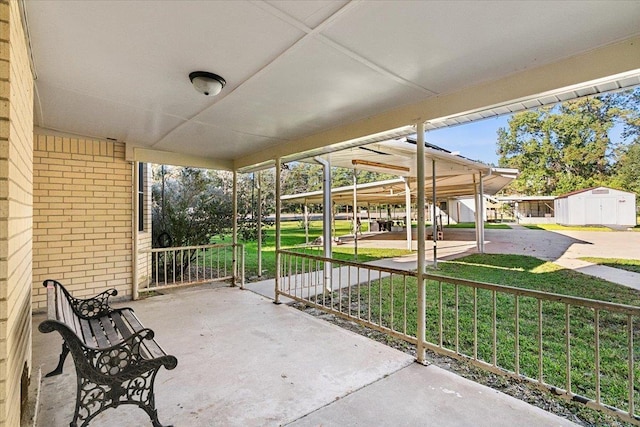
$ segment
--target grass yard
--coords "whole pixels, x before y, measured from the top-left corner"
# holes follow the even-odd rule
[[[271,278],[275,276],[275,226],[263,228],[266,232],[262,242],[262,260],[263,278]],[[297,221],[281,222],[281,241],[282,249],[289,249],[299,247],[305,244],[305,230],[301,223]],[[411,251],[396,249],[364,248],[358,248],[358,262],[365,262],[379,259],[406,255]],[[245,245],[245,274],[246,278],[258,276],[257,241],[239,241]],[[332,250],[333,258],[340,260],[355,261],[353,247],[334,246]],[[309,225],[309,243],[322,235],[322,221],[311,221]],[[336,220],[336,236],[351,234],[352,222],[345,220]],[[321,248],[319,249],[306,249],[306,253],[321,255]],[[231,241],[230,236],[225,241]]]
[[[430,273],[446,276],[595,299],[640,306],[640,292],[632,289],[579,273],[533,257],[513,255],[471,255],[455,261],[441,262],[438,270]],[[542,307],[543,352],[541,360],[537,336],[539,325],[537,300],[529,297],[519,297],[519,368],[521,373],[532,378],[542,377],[545,382],[561,387],[566,385],[566,317],[565,304],[556,302],[543,302]],[[370,318],[387,328],[403,331],[412,336],[416,336],[417,292],[415,279],[410,278],[405,282],[398,276],[392,282],[389,278],[374,281],[371,286],[352,290],[350,296],[334,294],[330,301],[343,300],[342,304],[360,312],[361,317]],[[600,311],[600,358],[602,403],[628,410],[628,357],[627,316]],[[592,399],[596,397],[594,374],[595,365],[594,336],[594,313],[593,309],[571,308],[570,313],[571,342],[570,346],[572,391]],[[426,314],[426,339],[433,343],[439,343],[439,288],[442,287],[443,346],[455,351],[455,285],[430,280],[426,286],[427,309]],[[495,297],[497,341],[495,358],[499,366],[512,371],[516,369],[515,348],[516,325],[515,318],[515,296],[498,293]],[[492,325],[494,301],[492,291],[477,290],[478,342],[477,353],[479,359],[491,364],[494,359]],[[460,285],[458,290],[459,324],[459,351],[471,357],[474,353],[474,290]],[[640,318],[634,318],[634,376],[640,379]],[[636,403],[640,402],[640,389],[636,381],[635,392]],[[351,304],[345,304],[345,298],[349,298]]]
[[[445,228],[462,229],[471,229],[475,228],[475,222],[462,222],[461,223],[445,225]],[[511,229],[510,225],[499,223],[485,223],[485,229]]]
[[[640,260],[621,259],[613,258],[601,258],[587,257],[583,257],[579,259],[589,262],[602,265],[625,270],[637,273],[640,273]]]
[[[560,231],[596,231],[609,232],[613,230],[609,228],[601,226],[565,226],[557,224],[523,224],[523,226],[529,229],[534,230]]]

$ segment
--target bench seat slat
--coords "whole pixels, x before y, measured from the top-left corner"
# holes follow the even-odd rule
[[[88,320],[84,319],[81,319],[80,321],[82,333],[82,337],[84,341],[88,346],[93,347],[97,347],[97,343],[93,334]]]
[[[166,355],[166,352],[157,344],[155,340],[146,340],[143,342],[143,346],[146,350],[150,358],[154,358],[159,357]],[[134,330],[138,331],[144,328],[137,317],[133,311],[123,311],[123,315],[126,320],[131,326]]]
[[[135,332],[137,332],[143,329],[145,329],[144,328],[140,322],[131,310],[123,310],[122,313],[123,316],[126,321]]]
[[[110,345],[102,328],[101,322],[99,318],[96,318],[88,320],[94,335],[98,343],[98,346],[103,348],[110,347]]]
[[[111,317],[107,316],[102,319],[102,325],[106,334],[108,340],[111,346],[115,345],[122,341],[121,337],[114,328]]]
[[[134,331],[133,331],[126,325],[121,316],[120,312],[116,311],[111,314],[112,319],[113,319],[116,326],[122,336],[123,340],[126,339],[133,334]]]

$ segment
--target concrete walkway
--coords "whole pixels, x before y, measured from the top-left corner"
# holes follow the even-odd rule
[[[515,224],[509,224],[513,229],[485,229],[485,253],[527,255],[553,262],[565,268],[571,269],[609,281],[640,290],[640,274],[619,269],[595,264],[578,259],[582,257],[616,258],[640,260],[640,232],[625,231],[613,232],[579,231],[554,231],[534,230]],[[445,241],[438,241],[437,252],[439,260],[450,260],[477,253],[474,229],[445,229]],[[368,236],[358,242],[359,247],[394,248],[406,248],[405,233],[400,233],[386,233]],[[371,262],[369,264],[400,269],[416,269],[416,253],[410,255]],[[429,264],[433,259],[433,242],[428,241],[426,251],[426,259]],[[351,241],[348,245],[354,246]]]
[[[235,288],[200,286],[125,304],[133,307],[144,324],[156,331],[156,337],[168,353],[175,355],[179,362],[175,370],[160,369],[156,383],[156,399],[160,421],[180,427],[247,426],[360,426],[512,426],[526,422],[527,426],[572,426],[571,422],[493,390],[432,366],[426,367],[414,363],[411,356],[284,305],[275,305],[261,296]],[[75,395],[75,371],[70,357],[61,376],[42,379],[36,427],[67,426],[72,418]],[[42,334],[36,328],[45,315],[35,315],[34,320],[33,352],[34,369],[49,372],[56,364],[61,341],[57,333]],[[92,427],[150,426],[146,413],[136,407],[127,405],[105,411],[91,423]]]

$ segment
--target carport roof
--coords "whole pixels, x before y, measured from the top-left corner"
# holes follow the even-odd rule
[[[417,146],[415,141],[407,138],[399,138],[346,149],[323,156],[333,166],[361,170],[394,174],[402,178],[375,183],[361,184],[356,187],[358,200],[362,202],[387,203],[405,203],[405,180],[409,183],[413,200],[416,196],[417,186]],[[435,172],[437,197],[444,198],[473,195],[481,173],[484,177],[483,182],[484,194],[494,195],[517,177],[518,169],[493,168],[483,163],[471,160],[432,144],[425,142],[425,190],[431,196],[433,185],[432,179]],[[322,191],[297,195],[282,196],[282,201],[316,203],[322,201]],[[337,202],[353,202],[353,186],[332,189],[332,199]],[[307,158],[302,161],[313,162],[313,158]]]
[[[356,190],[358,203],[391,204],[404,204],[406,200],[405,178],[394,179],[356,185]],[[439,199],[473,195],[474,191],[473,175],[469,174],[442,177],[437,179],[436,190],[438,200]],[[484,194],[489,195],[494,195],[511,182],[517,175],[517,170],[500,168],[489,168],[490,174],[483,177]],[[317,204],[322,203],[322,191],[311,192],[282,196],[281,201],[288,203],[298,203]],[[353,186],[345,186],[332,189],[332,200],[339,204],[353,204]],[[412,201],[416,200],[417,185],[415,178],[408,178]],[[432,192],[431,179],[426,179],[425,184],[427,198],[431,197]]]

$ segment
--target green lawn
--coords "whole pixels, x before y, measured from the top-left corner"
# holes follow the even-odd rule
[[[557,224],[523,224],[523,226],[529,229],[536,230],[559,231],[596,231],[609,232],[613,230],[609,228],[601,226],[565,226]]]
[[[640,292],[635,290],[576,272],[532,257],[512,255],[471,255],[455,261],[441,262],[438,270],[429,273],[479,281],[640,306]],[[529,297],[519,297],[519,364],[521,373],[532,378],[538,378],[540,361],[542,365],[544,381],[560,387],[565,387],[566,369],[565,304],[551,301],[542,303],[543,354],[541,361],[538,348],[538,301]],[[370,318],[386,327],[403,332],[406,319],[407,334],[416,336],[417,292],[415,279],[409,277],[406,288],[401,277],[373,281],[371,286],[353,290],[350,296],[350,305],[345,304],[347,296],[334,294],[330,301],[342,301],[343,307],[349,306],[363,317]],[[600,355],[602,402],[627,410],[628,339],[626,333],[627,317],[600,311]],[[593,375],[595,363],[594,340],[594,313],[592,309],[572,308],[570,312],[571,338],[572,391],[595,400],[596,393]],[[515,296],[498,293],[496,297],[497,365],[509,370],[515,370]],[[477,290],[478,340],[478,358],[491,364],[494,356],[492,330],[493,296],[490,290]],[[474,309],[472,289],[460,286],[458,292],[460,352],[469,355],[474,353]],[[442,290],[443,346],[455,350],[455,286],[441,281]],[[439,282],[428,281],[426,287],[427,308],[426,313],[426,339],[434,344],[439,342]],[[634,376],[640,379],[640,317],[634,320]],[[640,401],[640,390],[636,389],[636,403]]]
[[[475,222],[460,222],[462,223],[452,224],[446,225],[445,228],[453,228],[457,229],[461,228],[466,229],[471,229],[475,228]],[[485,229],[511,229],[510,225],[498,223],[485,223]]]
[[[266,233],[262,243],[262,260],[263,278],[271,278],[275,276],[275,226],[270,226],[263,229]],[[305,229],[299,221],[281,222],[281,244],[283,249],[289,249],[299,247],[305,244]],[[409,254],[409,250],[370,248],[359,248],[357,261],[364,262]],[[257,241],[239,241],[245,245],[245,277],[258,276]],[[333,257],[339,260],[355,261],[353,247],[334,246],[332,249]],[[309,242],[322,235],[322,221],[311,221],[309,227]],[[339,236],[351,233],[351,221],[339,220],[336,223],[336,235]],[[321,255],[321,249],[305,249],[309,253]],[[226,242],[230,241],[231,237],[227,237]]]
[[[593,263],[607,266],[621,269],[633,272],[640,273],[640,260],[621,259],[611,258],[601,258],[587,257],[583,257],[579,259],[589,262]]]

